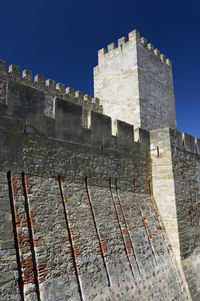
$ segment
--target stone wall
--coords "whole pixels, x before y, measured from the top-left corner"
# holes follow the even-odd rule
[[[200,164],[200,139],[194,139],[196,138],[180,132],[172,133],[172,150],[173,170],[175,182],[175,188],[177,212],[177,218],[179,235],[180,245],[180,254],[185,275],[189,287],[194,300],[200,300],[200,287],[199,283],[200,275],[200,259],[199,255],[200,249],[200,197],[199,182],[200,172],[199,168]]]
[[[91,115],[91,128],[86,129],[81,126],[82,109],[76,104],[56,98],[54,103],[53,118],[44,116],[45,94],[40,91],[9,80],[7,84],[7,105],[0,105],[0,205],[3,210],[1,215],[0,226],[1,235],[0,240],[0,299],[4,301],[11,300],[39,300],[44,301],[79,300],[83,301],[92,300],[145,300],[189,300],[180,276],[155,202],[151,194],[151,169],[149,157],[149,132],[139,129],[134,134],[133,127],[121,121],[117,122],[117,136],[111,135],[111,119],[94,111]]]
[[[200,140],[187,134],[182,133],[178,131],[167,128],[153,131],[150,134],[151,145],[152,171],[153,193],[166,229],[170,241],[175,254],[178,265],[183,278],[189,289],[192,296],[193,300],[199,300],[200,296],[199,279],[199,230],[199,203],[200,199],[199,188],[199,184],[200,144]]]
[[[3,300],[26,300],[133,300],[188,300],[181,288],[181,281],[174,263],[172,254],[155,204],[149,195],[135,191],[134,185],[123,178],[117,181],[90,177],[88,179],[61,177],[42,177],[35,175],[17,174],[11,173],[8,183],[10,187],[10,199],[8,191],[3,200],[13,205],[14,214],[8,209],[6,218],[13,219],[13,224],[16,234],[16,241],[7,238],[4,232],[4,238],[1,242],[1,280],[0,294]],[[1,178],[7,181],[7,173],[1,173]],[[6,230],[10,237],[13,232],[11,228]],[[19,275],[16,268],[17,263]]]
[[[91,111],[102,113],[103,109],[98,98],[94,98],[86,93],[85,95],[80,91],[75,92],[73,88],[69,87],[65,88],[65,85],[61,83],[57,83],[55,86],[55,81],[51,79],[44,79],[44,76],[36,74],[33,81],[33,72],[29,70],[24,70],[20,74],[20,67],[13,64],[9,66],[7,71],[6,61],[0,60],[0,103],[7,104],[7,98],[6,98],[8,87],[7,88],[8,81],[12,81],[15,83],[19,83],[36,89],[44,94],[45,98],[45,109],[44,114],[48,117],[52,117],[54,113],[53,111],[53,107],[56,97],[77,104],[81,105],[83,109],[82,120],[82,125],[87,128],[88,126],[88,116]]]

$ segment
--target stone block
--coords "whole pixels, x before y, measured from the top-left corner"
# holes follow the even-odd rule
[[[3,250],[10,249],[14,248],[14,240],[10,240],[6,241],[0,242],[0,249]]]
[[[111,118],[105,115],[95,112],[91,112],[91,134],[92,142],[91,140],[92,145],[102,148],[106,148],[110,146],[111,142],[112,133],[111,126]]]
[[[134,130],[133,126],[129,124],[119,120],[117,120],[116,123],[117,131],[118,143],[119,147],[121,146],[125,146],[127,148],[131,150],[132,146],[133,146],[134,138]]]
[[[62,99],[56,98],[55,107],[55,136],[58,138],[64,139],[70,141],[79,142],[81,143],[83,138],[82,135],[82,107],[78,105],[68,101],[63,101]]]
[[[194,152],[195,152],[196,148],[195,143],[195,137],[188,134],[184,133],[183,138],[184,147],[187,151]]]
[[[182,148],[183,148],[183,133],[182,132],[177,130],[176,133],[176,143],[177,147]]]

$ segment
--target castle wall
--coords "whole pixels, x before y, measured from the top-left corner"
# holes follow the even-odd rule
[[[36,88],[38,92],[43,92],[45,98],[45,102],[44,115],[48,117],[53,117],[53,108],[56,97],[82,106],[83,110],[82,119],[82,125],[87,128],[88,126],[88,116],[91,111],[96,112],[102,113],[103,109],[98,98],[93,98],[91,96],[80,91],[74,91],[74,89],[70,87],[65,88],[65,84],[59,83],[55,84],[55,81],[51,79],[44,79],[44,76],[37,74],[33,77],[33,72],[29,70],[24,70],[20,74],[20,67],[13,64],[9,66],[7,71],[6,61],[0,60],[0,103],[5,104],[7,103],[7,96],[6,98],[8,87],[8,81],[13,81],[16,85],[17,83],[26,85],[28,87]]]
[[[91,113],[91,128],[85,129],[81,123],[82,109],[78,105],[56,98],[54,104],[54,119],[42,114],[45,107],[45,93],[9,80],[7,84],[7,106],[0,105],[0,173],[1,183],[0,187],[1,203],[5,211],[1,224],[0,265],[2,269],[0,276],[0,295],[3,300],[64,300],[149,300],[188,300],[183,288],[157,207],[151,196],[149,150],[149,132],[139,129],[134,134],[132,126],[121,121],[117,121],[117,137],[111,135],[111,118],[95,112]]]
[[[177,220],[179,233],[180,247],[180,254],[185,275],[189,287],[194,300],[199,300],[200,296],[200,287],[199,283],[200,275],[200,260],[199,256],[200,248],[200,224],[199,220],[200,214],[200,197],[199,182],[200,172],[199,168],[200,164],[200,140],[189,135],[178,132],[172,133],[173,168],[175,183],[176,202],[177,210]]]
[[[24,281],[22,285],[24,300],[96,300],[152,300],[159,299],[170,300],[174,298],[181,300],[186,300],[183,291],[179,288],[180,281],[163,229],[162,223],[159,219],[156,207],[149,196],[141,193],[134,193],[133,185],[123,180],[123,186],[118,186],[119,192],[115,192],[116,187],[114,183],[111,190],[107,179],[103,181],[96,178],[88,178],[88,186],[86,190],[84,180],[76,179],[62,178],[59,185],[59,178],[43,177],[35,175],[25,175],[26,190],[19,188],[20,180],[23,184],[22,174],[12,174],[13,195],[15,200],[14,204],[20,260],[19,265]],[[3,283],[0,292],[3,300],[20,300],[17,273],[15,280],[9,250],[6,246],[7,239],[6,237],[1,245],[1,252],[7,255],[8,262],[4,270],[10,268],[12,272],[9,279],[1,274]],[[26,201],[29,205],[26,219],[22,213],[26,211]],[[26,230],[28,216],[30,221],[29,231]],[[63,194],[59,193],[60,186]]]
[[[111,116],[114,119],[119,119],[130,124],[134,124],[135,128],[140,127],[147,130],[169,127],[176,128],[176,118],[173,87],[172,70],[171,61],[162,54],[150,43],[147,44],[146,38],[140,38],[138,31],[134,31],[129,34],[128,42],[124,37],[118,40],[118,48],[114,43],[108,44],[108,50],[102,49],[98,51],[98,65],[94,69],[94,92],[95,96],[100,98],[103,105],[104,114]]]
[[[199,247],[199,184],[200,144],[199,139],[175,130],[167,129],[154,131],[150,132],[152,167],[153,187],[153,193],[165,226],[166,230],[177,260],[183,278],[187,284],[193,299],[191,300],[199,300],[200,295],[199,290]]]

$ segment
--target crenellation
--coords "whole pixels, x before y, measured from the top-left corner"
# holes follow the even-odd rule
[[[73,88],[69,87],[68,86],[65,90],[66,95],[68,95],[74,98],[75,96],[75,92]]]
[[[183,133],[183,145],[186,151],[194,152],[196,151],[195,142],[195,137],[185,133]]]
[[[55,84],[55,80],[49,79],[45,80],[43,76],[39,75],[38,74],[34,76],[34,82],[33,79],[33,72],[26,69],[22,71],[22,75],[20,77],[20,67],[12,64],[9,68],[8,72],[6,72],[6,62],[0,59],[0,70],[2,77],[1,76],[0,97],[0,103],[6,104],[6,82],[10,79],[28,86],[39,90],[47,94],[47,98],[56,97],[56,96],[64,100],[68,100],[75,103],[79,103],[84,105],[86,111],[93,110],[103,114],[103,110],[99,102],[92,103],[92,96],[86,96],[84,99],[84,95],[82,92],[74,94],[74,89],[69,87],[65,89],[64,84],[60,83]],[[3,83],[4,80],[4,85]]]
[[[44,76],[38,74],[34,76],[34,83],[36,86],[37,87],[44,88]]]
[[[148,43],[146,47],[151,51],[153,52],[154,50],[154,45],[152,43]]]
[[[98,53],[98,64],[101,64],[103,61],[104,55],[106,54],[106,50],[107,49],[103,48],[99,50]]]
[[[84,93],[80,91],[75,91],[75,98],[76,98],[81,102],[83,102],[84,98]]]
[[[47,90],[55,91],[55,81],[51,79],[47,79],[46,81],[45,79],[45,88],[49,89]]]
[[[176,138],[175,144],[178,148],[184,151],[186,151],[194,153],[199,153],[198,144],[198,138],[190,135],[186,133],[184,133],[180,131],[176,130],[175,133],[175,140]]]
[[[135,29],[128,34],[129,41],[135,40],[136,39],[140,39],[140,35],[139,31],[138,31]]]
[[[88,94],[85,94],[84,97],[84,101],[92,102],[92,96]]]
[[[160,57],[160,53],[159,49],[155,48],[154,51],[154,55]]]
[[[29,70],[26,69],[22,71],[22,78],[26,80],[31,83],[32,83],[33,79],[33,72]]]
[[[183,133],[182,132],[177,130],[176,133],[176,143],[177,147],[184,149],[182,148],[184,148],[183,139]]]
[[[171,66],[171,62],[170,59],[166,59],[165,55],[160,53],[159,49],[153,47],[155,46],[151,43],[148,43],[146,38],[144,37],[140,37],[140,33],[136,30],[133,30],[133,31],[129,33],[129,37],[128,41],[127,41],[126,37],[121,37],[123,38],[118,39],[118,45],[117,47],[115,42],[111,43],[107,46],[107,52],[105,48],[100,49],[98,52],[98,63],[101,64],[102,64],[104,59],[104,55],[115,49],[121,49],[119,48],[123,45],[128,45],[129,43],[127,42],[131,41],[136,41],[146,48],[163,62],[164,62],[168,65]],[[99,69],[97,65],[95,68],[94,66],[94,74],[97,74],[99,71]],[[116,54],[114,55],[117,55],[117,51]]]
[[[171,66],[171,62],[170,59],[166,59],[165,55],[164,54],[160,54],[160,50],[156,48],[153,47],[155,46],[151,43],[147,43],[147,39],[143,37],[141,38],[140,39],[141,45],[142,45],[149,50],[157,57],[163,62],[164,62],[168,65]]]
[[[57,83],[56,86],[56,91],[57,91],[62,94],[66,93],[65,92],[65,85],[61,83]]]
[[[8,73],[12,75],[14,77],[18,77],[16,78],[20,77],[20,67],[16,65],[12,64],[10,65],[9,66]]]
[[[116,43],[110,43],[107,47],[108,52],[114,50],[116,47]]]
[[[99,98],[95,97],[96,98],[92,98],[92,102],[96,104],[98,107],[100,105],[100,101]]]
[[[143,37],[142,36],[140,40],[141,42],[144,46],[145,48],[147,45],[147,39]]]
[[[172,66],[172,64],[171,60],[167,58],[166,60],[166,64],[169,66]]]
[[[115,121],[116,125],[116,129],[117,129],[116,135],[118,139],[117,138],[118,143],[118,147],[123,147],[127,149],[129,149],[133,148],[134,138],[134,127],[131,125],[126,123],[119,120],[117,120]]]
[[[122,37],[118,39],[118,47],[122,46],[122,45],[126,44],[127,40],[126,41],[126,37]]]
[[[110,117],[102,114],[103,108],[99,104],[99,99],[93,97],[93,103],[90,95],[83,95],[81,91],[76,91],[76,98],[78,94],[79,101],[77,104],[73,103],[69,100],[64,100],[58,97],[49,96],[43,92],[22,83],[17,83],[13,81],[9,81],[8,88],[8,100],[6,112],[3,108],[0,112],[5,120],[8,112],[12,117],[12,112],[19,112],[23,123],[23,119],[25,116],[28,129],[32,128],[42,135],[56,139],[70,142],[85,144],[89,144],[93,147],[108,149],[112,149],[111,137],[112,135],[112,121]],[[116,125],[117,132],[115,133],[116,137],[116,143],[115,150],[120,151],[125,151],[129,153],[133,152],[135,149],[135,142],[142,145],[147,143],[148,137],[147,133],[144,129],[139,129],[134,141],[134,129],[133,125],[117,120]],[[91,103],[91,108],[80,103],[80,98],[85,102],[84,98]],[[7,124],[4,120],[3,122],[5,130],[11,127],[11,118]],[[95,105],[100,112],[94,112]],[[90,132],[85,131],[85,128],[89,128]],[[89,118],[91,120],[87,120],[87,127],[85,118]],[[90,109],[91,113],[88,115]]]
[[[166,58],[164,54],[160,54],[160,58],[162,62],[166,62]]]

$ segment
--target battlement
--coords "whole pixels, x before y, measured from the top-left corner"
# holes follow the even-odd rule
[[[13,64],[9,65],[7,71],[6,63],[4,60],[0,60],[0,79],[1,83],[6,82],[4,81],[11,80],[23,84],[36,89],[43,92],[51,97],[58,97],[64,100],[66,100],[82,105],[84,110],[88,111],[92,111],[102,113],[103,109],[98,98],[93,98],[89,95],[79,91],[74,91],[74,89],[70,87],[65,87],[65,85],[61,83],[55,83],[55,81],[51,79],[44,79],[44,76],[37,74],[33,77],[33,72],[29,70],[25,69],[20,74],[20,67]],[[5,104],[6,100],[3,98],[0,91],[0,102]]]
[[[37,74],[33,77],[33,71],[24,70],[20,74],[20,67],[11,64],[7,69],[5,61],[0,60],[0,202],[1,206],[0,223],[0,263],[2,270],[0,293],[0,300],[58,300],[70,299],[77,300],[144,300],[148,301],[163,300],[200,300],[200,292],[199,285],[200,273],[198,268],[200,247],[199,224],[200,209],[199,205],[200,187],[200,139],[176,130],[176,120],[171,62],[135,30],[128,34],[128,41],[125,37],[119,38],[117,47],[114,42],[98,52],[99,64],[94,70],[95,98],[50,79],[45,80],[43,76]],[[100,98],[105,112],[100,105]]]
[[[191,135],[184,133],[180,131],[176,130],[175,132],[176,142],[176,146],[181,149],[190,152],[200,154],[200,138],[195,137]]]
[[[102,150],[111,150],[131,153],[135,151],[139,151],[141,145],[149,145],[149,134],[146,130],[138,129],[135,132],[135,139],[134,136],[134,127],[131,125],[119,120],[116,121],[116,136],[112,135],[112,123],[111,118],[98,112],[91,111],[91,113],[87,115],[88,121],[86,122],[87,127],[83,126],[82,121],[84,108],[81,105],[55,96],[50,98],[42,91],[15,81],[8,80],[6,100],[7,98],[7,104],[0,104],[0,111],[1,116],[0,127],[1,129],[5,129],[15,128],[16,123],[18,126],[17,130],[26,134],[33,133],[55,139],[88,146]],[[47,109],[50,101],[52,105],[51,110]],[[85,98],[90,98],[86,94]],[[48,110],[49,114],[45,114]],[[144,147],[144,152],[147,150]]]
[[[140,33],[135,29],[128,34],[128,40],[126,37],[122,37],[118,39],[118,41],[117,45],[113,42],[108,45],[107,49],[103,48],[98,51],[98,61],[99,65],[101,64],[105,56],[109,54],[111,56],[120,54],[122,51],[126,51],[126,47],[129,47],[132,42],[133,44],[136,40],[139,45],[144,47],[149,50],[149,53],[154,55],[156,57],[162,62],[169,66],[172,66],[171,60],[167,58],[164,54],[161,54],[159,49],[155,48],[154,47],[152,43],[148,42],[146,38],[142,37],[140,37]],[[98,69],[99,68],[95,67],[94,71],[95,73]]]

